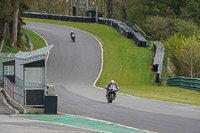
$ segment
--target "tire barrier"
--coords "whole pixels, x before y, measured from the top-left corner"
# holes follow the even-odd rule
[[[133,40],[137,45],[137,46],[142,47],[147,47],[149,46],[146,39],[135,29],[132,28],[132,27],[125,23],[121,21],[113,19],[103,18],[99,18],[99,24],[103,24],[111,26],[116,29],[123,35],[128,38]]]
[[[156,77],[155,82],[159,84],[160,85],[161,85],[162,79],[162,72],[163,62],[164,58],[165,50],[161,42],[159,41],[154,41],[153,44],[153,50],[155,54],[153,60],[153,65],[152,69],[155,73],[156,71]]]
[[[183,88],[195,90],[200,91],[200,79],[198,78],[192,78],[180,77],[177,77],[173,78],[169,78],[167,81],[167,86],[175,86]]]
[[[119,20],[114,19],[102,18],[98,18],[98,23],[101,24],[107,25],[111,26],[121,33],[123,35],[128,38],[133,40],[137,45],[137,46],[142,47],[147,47],[149,46],[146,39],[135,29],[132,28],[132,27],[125,23]],[[65,21],[78,22],[95,23],[96,21],[96,19],[94,18],[82,16],[70,16],[55,14],[38,13],[32,12],[24,12],[23,15],[24,17],[31,18],[36,18],[47,19],[58,20]]]

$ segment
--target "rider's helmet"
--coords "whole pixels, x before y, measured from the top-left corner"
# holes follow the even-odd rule
[[[116,82],[113,80],[112,79],[110,83],[113,84]]]
[[[73,30],[71,30],[71,33],[73,33]]]

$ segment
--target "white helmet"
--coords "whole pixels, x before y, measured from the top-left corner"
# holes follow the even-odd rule
[[[70,31],[73,32],[73,30]]]
[[[116,82],[113,80],[111,80],[112,85],[114,83]]]

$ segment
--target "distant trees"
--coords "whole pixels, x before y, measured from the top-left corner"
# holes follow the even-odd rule
[[[88,0],[89,7],[90,6],[98,6],[99,11],[103,13],[104,17],[122,19],[120,20],[126,21],[133,25],[136,23],[138,25],[143,28],[143,26],[146,22],[146,18],[152,16],[167,17],[174,18],[172,17],[181,18],[185,20],[193,20],[196,22],[200,23],[200,17],[199,19],[200,9],[200,1],[198,0]],[[71,15],[72,7],[74,5],[81,5],[82,7],[86,4],[86,0],[32,0],[28,2],[29,4],[30,10],[28,11],[40,12],[54,14],[60,14]]]
[[[172,35],[176,32],[176,20],[172,18],[165,17],[159,16],[149,16],[145,19],[146,21],[144,25],[143,24],[143,29],[145,30],[147,35],[151,35],[153,38],[155,40],[166,39]]]
[[[172,36],[165,41],[163,41],[164,44],[167,51],[168,51],[168,55],[176,69],[175,69],[174,73],[179,76],[182,76],[194,78],[200,78],[200,51],[199,53],[200,48],[200,44],[199,37],[194,35],[189,37],[181,36],[175,34],[175,35]]]
[[[53,14],[68,14],[70,9],[71,12],[71,8],[72,0],[32,0],[28,2],[28,5],[30,9],[29,10],[29,11],[36,12],[46,13]]]

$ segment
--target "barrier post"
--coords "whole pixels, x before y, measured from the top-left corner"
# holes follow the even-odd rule
[[[14,84],[12,84],[12,98],[14,101]]]
[[[9,84],[10,88],[9,87],[10,90],[10,98],[11,96],[11,82],[9,82],[10,86]]]

